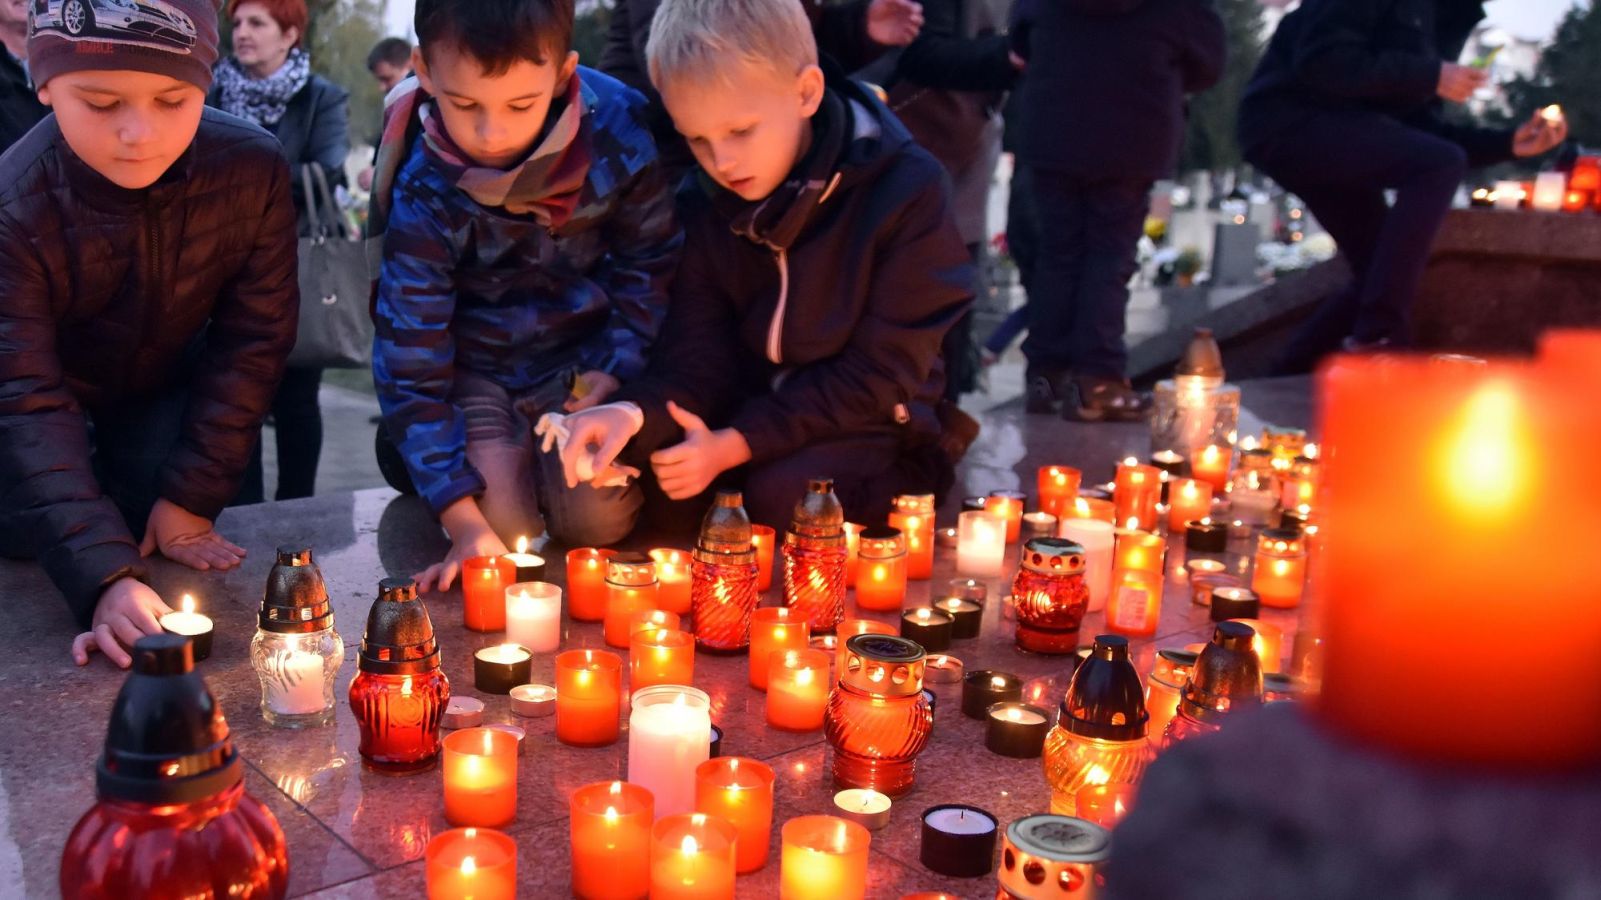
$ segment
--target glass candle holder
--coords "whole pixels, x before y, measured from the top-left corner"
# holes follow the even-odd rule
[[[1262,433],[1262,449],[1267,450],[1280,465],[1274,468],[1286,468],[1298,457],[1302,456],[1308,445],[1306,433],[1303,429],[1270,425],[1264,425]]]
[[[1306,579],[1307,565],[1306,545],[1300,532],[1283,529],[1267,529],[1260,534],[1256,553],[1251,587],[1265,606],[1284,609],[1296,608],[1300,604]]]
[[[466,897],[475,900],[515,900],[517,893],[517,863],[516,842],[509,836],[493,829],[470,827],[452,829],[438,834],[429,841],[425,853],[426,890],[429,900],[459,900]]]
[[[1173,451],[1187,457],[1196,450],[1215,445],[1228,443],[1237,431],[1242,394],[1237,386],[1220,383],[1206,384],[1188,375],[1158,381],[1152,391],[1152,414],[1150,422],[1151,452]]]
[[[1212,503],[1213,487],[1207,482],[1189,478],[1176,478],[1169,481],[1168,533],[1173,536],[1184,535],[1189,522],[1209,517]]]
[[[1283,632],[1279,627],[1256,618],[1237,618],[1232,620],[1248,626],[1254,633],[1251,643],[1264,673],[1280,672],[1282,668],[1283,644]]]
[[[829,674],[830,654],[821,650],[804,649],[770,653],[766,708],[766,721],[772,727],[788,731],[804,732],[822,729],[831,685]]]
[[[1082,481],[1082,473],[1076,468],[1058,465],[1042,466],[1037,473],[1037,490],[1041,511],[1063,519],[1077,495]]]
[[[1020,570],[1011,588],[1017,614],[1016,642],[1019,648],[1031,652],[1054,654],[1072,653],[1077,650],[1079,628],[1090,603],[1090,591],[1085,581],[1086,561],[1084,548],[1068,540],[1057,538],[1038,538],[1025,544]]]
[[[1113,592],[1108,604],[1106,621],[1109,631],[1127,636],[1146,637],[1154,635],[1159,621],[1164,585],[1162,576],[1158,573],[1124,569],[1118,569],[1113,572]]]
[[[756,760],[742,757],[709,759],[697,766],[695,812],[721,818],[733,825],[737,833],[736,854],[736,870],[740,875],[760,870],[768,859],[773,816],[775,772],[768,766]]]
[[[962,711],[966,717],[983,721],[990,707],[997,703],[1020,701],[1022,691],[1022,681],[1017,675],[985,669],[967,672],[963,680]]]
[[[737,830],[722,818],[696,813],[663,816],[653,825],[652,834],[650,900],[733,900],[735,892]]]
[[[1234,519],[1256,528],[1267,525],[1274,521],[1278,498],[1274,490],[1272,473],[1243,468],[1235,472],[1229,495],[1230,501],[1229,510]]]
[[[1002,519],[1005,523],[1005,539],[1007,544],[1019,543],[1021,536],[1022,517],[1025,511],[1026,495],[1017,491],[1001,490],[992,492],[986,497],[985,511]]]
[[[1279,473],[1280,505],[1283,510],[1296,510],[1304,507],[1309,511],[1317,507],[1321,468],[1319,460],[1302,456],[1293,460],[1287,470]]]
[[[607,602],[603,631],[605,643],[612,648],[627,649],[629,645],[629,626],[635,613],[656,609],[659,591],[655,562],[645,554],[632,552],[619,552],[608,561],[606,578]]]
[[[500,828],[510,824],[516,819],[518,738],[505,731],[479,727],[454,731],[443,740],[444,813],[447,821],[458,827]]]
[[[480,649],[474,653],[474,687],[484,693],[506,695],[514,688],[529,682],[531,674],[532,654],[525,648],[515,644],[502,644]]]
[[[1147,572],[1161,575],[1164,571],[1166,541],[1159,535],[1137,531],[1121,531],[1116,534],[1113,558],[1113,570]]]
[[[1191,452],[1190,460],[1190,475],[1196,479],[1210,484],[1215,492],[1225,491],[1229,487],[1233,458],[1233,448],[1226,444],[1211,444]]]
[[[874,620],[854,618],[843,620],[836,630],[834,677],[836,681],[843,675],[846,667],[846,643],[850,637],[860,634],[871,634],[894,635],[898,633],[897,628],[888,624]]]
[[[333,614],[321,573],[313,562],[310,548],[279,547],[258,614],[258,630],[251,643],[250,660],[261,686],[261,711],[266,722],[281,727],[318,726],[332,722],[335,704],[334,687],[344,656],[344,643],[334,627]]]
[[[1051,812],[1063,815],[1079,815],[1075,800],[1083,787],[1114,782],[1138,783],[1152,757],[1147,738],[1149,715],[1140,678],[1131,661],[1127,639],[1111,635],[1097,636],[1090,657],[1078,666],[1063,700],[1057,723],[1047,737],[1044,755],[1045,776],[1052,789]]]
[[[710,757],[710,697],[703,691],[680,685],[664,685],[637,690],[632,698],[629,737],[627,780],[650,790],[655,800],[655,810],[658,817],[690,812],[694,809],[696,768]]]
[[[1044,897],[1093,898],[1099,893],[1101,885],[1099,870],[1110,859],[1111,835],[1106,828],[1091,822],[1054,814],[1035,814],[1015,820],[1007,827],[1002,849],[997,900],[1039,900]]]
[[[781,877],[780,896],[789,900],[864,900],[866,893],[870,832],[861,825],[839,817],[824,815],[807,815],[791,819],[783,825],[781,836]]]
[[[833,775],[836,788],[869,788],[894,798],[910,791],[915,783],[915,759],[926,745],[933,726],[932,707],[922,689],[924,652],[915,642],[894,635],[855,635],[846,641],[846,663],[829,700],[825,718],[825,736],[833,751]]]
[[[682,630],[682,619],[678,614],[663,610],[642,610],[634,613],[630,621],[628,630],[631,642],[634,636],[643,631],[671,631]]]
[[[896,496],[888,521],[889,527],[898,531],[903,535],[907,558],[907,577],[912,580],[927,580],[932,577],[936,516],[934,495],[930,494]]]
[[[958,522],[957,572],[963,575],[984,578],[998,578],[1003,574],[1006,544],[1006,522],[1001,517],[982,511],[968,511],[960,514]]]
[[[529,539],[525,536],[519,536],[514,543],[514,551],[503,556],[515,568],[514,581],[523,583],[542,582],[546,580],[546,560],[540,555],[529,552]]]
[[[1115,540],[1115,527],[1109,522],[1096,519],[1076,518],[1062,521],[1059,527],[1060,537],[1083,548],[1084,568],[1084,582],[1089,592],[1088,612],[1103,611],[1110,596]]]
[[[683,615],[691,614],[692,604],[690,554],[682,550],[667,548],[657,548],[649,551],[649,555],[654,562],[658,581],[657,608]]]
[[[748,679],[751,686],[762,691],[767,690],[770,658],[773,654],[809,648],[810,624],[788,607],[766,607],[756,610],[752,617],[750,631],[750,651],[748,661]]]
[[[503,631],[506,627],[505,608],[505,588],[516,582],[516,566],[501,556],[483,556],[469,559],[462,563],[460,581],[463,598],[463,613],[465,627],[472,631],[483,632]]]
[[[1145,700],[1149,718],[1147,730],[1147,742],[1154,749],[1161,745],[1167,727],[1176,714],[1183,690],[1197,657],[1197,653],[1175,648],[1159,650],[1151,675],[1145,682]]]
[[[615,550],[599,548],[581,548],[569,551],[566,555],[569,614],[575,621],[598,622],[605,618],[607,594],[605,579],[607,562],[616,554]]]
[[[555,661],[557,687],[556,738],[569,746],[590,747],[605,746],[616,742],[620,733],[621,689],[621,659],[616,654],[602,650],[571,650],[559,654]]]
[[[950,615],[954,620],[951,635],[954,640],[966,640],[976,638],[981,634],[984,606],[976,601],[955,597],[947,597],[934,602],[933,607]]]
[[[907,610],[900,617],[900,636],[916,641],[926,652],[942,652],[949,649],[954,635],[954,616],[946,611],[931,607],[921,607]]]
[[[714,504],[703,519],[692,562],[692,606],[697,646],[716,652],[734,652],[748,644],[750,619],[759,599],[758,587],[759,569],[754,538],[754,530],[743,507],[740,491],[718,491]]]
[[[1167,726],[1163,746],[1168,747],[1194,736],[1218,731],[1222,728],[1226,717],[1242,709],[1260,706],[1263,689],[1261,666],[1253,644],[1255,634],[1250,627],[1238,622],[1222,622],[1215,625],[1213,637],[1199,655],[1184,689],[1177,713]]]
[[[526,582],[508,586],[505,591],[507,642],[522,646],[535,653],[551,653],[559,648],[562,634],[561,621],[562,589],[556,585],[543,582]]]
[[[843,525],[845,531],[847,552],[846,569],[846,584],[848,589],[855,588],[858,575],[859,563],[859,537],[865,526],[848,522]]]
[[[1131,530],[1152,531],[1157,527],[1158,520],[1156,508],[1161,494],[1161,471],[1155,467],[1139,464],[1131,460],[1126,460],[1116,467],[1114,498],[1116,523]]]
[[[1081,496],[1074,499],[1068,509],[1064,519],[1090,519],[1117,524],[1116,505],[1110,500],[1094,497]]]
[[[630,650],[630,689],[636,692],[646,688],[661,685],[689,685],[693,683],[695,650],[693,634],[679,630],[643,629],[632,634]]]
[[[906,540],[899,529],[893,528],[869,529],[862,532],[859,539],[859,574],[856,586],[856,600],[858,608],[873,611],[898,611],[904,602],[909,574],[909,556]],[[931,537],[924,545],[932,548]]]
[[[845,591],[845,560],[846,554],[843,510],[833,492],[833,482],[829,479],[811,479],[806,493],[796,507],[783,549],[784,579],[784,603],[809,623],[814,633],[831,633],[843,618]]]
[[[450,685],[440,666],[439,650],[426,607],[417,596],[415,584],[408,578],[383,580],[378,598],[370,610],[358,660],[358,672],[349,689],[349,701],[360,730],[359,751],[366,766],[382,772],[402,774],[431,768],[440,752],[440,729],[444,711],[450,699]]]
[[[641,786],[620,781],[591,783],[574,791],[569,802],[572,887],[575,896],[608,900],[636,900],[647,895],[650,889],[651,830],[655,820],[654,799],[650,791]]]

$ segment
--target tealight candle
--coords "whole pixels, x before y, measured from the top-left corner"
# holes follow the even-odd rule
[[[915,641],[922,646],[926,652],[937,652],[949,649],[953,636],[955,619],[953,615],[945,610],[927,607],[905,610],[900,619],[900,635]]]
[[[682,615],[689,614],[692,604],[690,562],[688,553],[679,549],[657,548],[649,551],[650,557],[655,561],[659,585],[656,603],[657,608]]]
[[[1046,709],[1018,702],[996,703],[987,711],[986,746],[991,752],[1014,758],[1036,758],[1042,754],[1045,740],[1051,726],[1049,713]]]
[[[516,567],[503,556],[480,556],[463,561],[460,579],[464,602],[463,611],[465,627],[472,631],[485,632],[503,631],[506,627],[505,587],[516,580]]]
[[[1260,602],[1255,593],[1239,584],[1239,580],[1234,578],[1236,585],[1213,588],[1211,592],[1211,621],[1225,621],[1229,619],[1255,619],[1260,613]]]
[[[957,571],[964,575],[993,578],[1001,576],[1004,569],[1007,525],[1004,519],[986,512],[968,511],[960,514],[958,521],[959,537],[957,552]]]
[[[1221,554],[1226,552],[1229,535],[1227,523],[1212,521],[1208,516],[1186,523],[1186,552],[1188,557],[1203,554]]]
[[[964,663],[958,658],[945,655],[928,656],[924,679],[926,683],[937,684],[952,684],[961,682],[964,675]]]
[[[520,536],[515,543],[515,551],[502,557],[516,569],[513,577],[516,582],[543,582],[546,576],[546,560],[541,556],[528,552],[529,542],[527,536]]]
[[[1128,524],[1131,529],[1152,530],[1157,527],[1156,506],[1160,498],[1161,486],[1161,471],[1153,466],[1141,465],[1131,458],[1117,465],[1114,496],[1116,522]]]
[[[1076,817],[1110,829],[1114,828],[1132,809],[1137,789],[1135,785],[1124,783],[1087,785],[1076,794]]]
[[[923,865],[938,874],[956,877],[978,877],[988,874],[992,869],[999,822],[994,815],[976,807],[957,804],[943,804],[929,808],[922,816],[920,858]]]
[[[858,823],[834,816],[809,815],[794,818],[785,823],[781,831],[781,878],[780,897],[792,900],[861,900],[865,898],[869,848],[871,836],[867,829]]]
[[[542,684],[525,684],[513,688],[509,695],[512,712],[516,715],[524,717],[546,717],[554,714],[555,710],[556,692],[553,686]]]
[[[689,685],[693,683],[695,646],[693,634],[681,630],[643,629],[632,634],[630,650],[630,689],[636,692],[648,687],[663,685]]]
[[[607,597],[603,633],[604,641],[608,646],[625,649],[629,646],[629,627],[636,612],[656,609],[659,595],[659,585],[654,561],[644,554],[631,552],[621,552],[611,558],[606,565],[606,583]]]
[[[976,601],[955,597],[948,597],[933,603],[934,607],[951,615],[953,619],[952,638],[959,640],[978,638],[981,632],[983,611],[984,607]]]
[[[1175,478],[1169,482],[1169,497],[1168,528],[1170,535],[1185,534],[1188,522],[1205,518],[1209,515],[1214,489],[1210,483],[1192,478]]]
[[[518,644],[536,653],[549,653],[559,649],[561,636],[561,610],[562,590],[558,586],[542,582],[529,582],[512,585],[505,590],[506,637],[509,643]]]
[[[1021,697],[1022,681],[1017,675],[989,670],[977,670],[965,674],[963,683],[962,710],[967,717],[980,720],[985,719],[991,706],[998,703],[1015,702]]]
[[[468,728],[448,734],[443,741],[444,812],[446,820],[455,826],[502,827],[511,823],[516,816],[518,739],[507,732],[488,728]]]
[[[602,650],[570,650],[558,655],[555,660],[557,687],[556,714],[556,736],[559,741],[572,746],[593,747],[609,745],[618,739],[620,728],[619,719],[621,707],[621,659],[616,654]]]
[[[1252,588],[1265,606],[1284,609],[1293,608],[1300,604],[1306,578],[1307,562],[1306,546],[1299,531],[1283,529],[1270,529],[1261,533],[1255,558]]]
[[[1082,473],[1077,469],[1068,466],[1050,465],[1041,467],[1037,474],[1037,489],[1041,511],[1057,517],[1063,517],[1077,495],[1082,479]]]
[[[732,900],[735,896],[736,856],[737,833],[733,825],[718,817],[695,813],[662,817],[652,829],[651,878],[649,894],[651,900]]]
[[[776,532],[773,527],[757,524],[752,524],[752,544],[756,551],[758,568],[757,583],[757,593],[764,593],[771,588],[773,579],[773,564],[776,541]]]
[[[1081,496],[1074,499],[1065,512],[1063,519],[1090,519],[1112,523],[1117,522],[1116,507],[1112,501],[1096,497]]]
[[[957,548],[959,541],[959,529],[955,527],[941,527],[936,532],[936,544],[941,547],[952,549]]]
[[[809,648],[809,622],[787,607],[764,607],[756,610],[752,616],[750,632],[750,648],[748,662],[748,679],[751,686],[759,690],[767,690],[770,657],[775,653]]]
[[[695,769],[709,758],[710,698],[705,692],[680,685],[663,685],[639,690],[633,695],[630,719],[627,780],[650,790],[655,800],[655,813],[659,817],[691,812],[695,806]]]
[[[908,575],[908,550],[902,532],[894,528],[864,530],[860,535],[859,570],[856,586],[856,600],[858,608],[873,611],[894,611],[900,609],[905,599]]]
[[[962,599],[971,600],[982,606],[986,604],[988,595],[987,586],[984,582],[968,578],[951,579],[947,585],[944,596]]]
[[[198,662],[208,658],[212,650],[214,623],[209,617],[196,612],[196,603],[192,595],[184,594],[181,599],[179,610],[162,615],[158,622],[164,632],[190,638],[194,661]]]
[[[985,511],[1004,520],[1006,528],[1005,539],[1008,544],[1018,543],[1021,538],[1021,529],[1026,497],[1019,491],[992,491],[986,499]]]
[[[907,554],[907,571],[909,580],[927,580],[932,577],[934,546],[936,542],[935,527],[935,497],[931,494],[902,495],[895,498],[894,507],[889,516],[888,526],[902,532]]]
[[[526,748],[526,730],[520,726],[503,723],[494,723],[484,727],[511,735],[517,741],[517,753],[519,757],[524,755]]]
[[[846,669],[847,650],[846,643],[850,637],[860,634],[881,634],[892,635],[897,633],[896,627],[874,620],[856,618],[843,620],[836,629],[835,660],[835,676],[836,680],[843,675]]]
[[[1200,571],[1191,573],[1190,584],[1192,601],[1195,605],[1211,606],[1216,592],[1221,589],[1241,587],[1244,583],[1239,577],[1225,572]],[[1198,560],[1194,562],[1215,562],[1208,560]]]
[[[860,535],[866,526],[848,522],[843,525],[845,531],[847,552],[846,563],[846,588],[855,588],[859,569],[859,543]]]
[[[524,647],[514,644],[503,644],[478,650],[474,655],[474,681],[476,689],[485,693],[496,694],[508,694],[514,687],[527,683],[530,679],[532,654]]]
[[[430,840],[425,851],[426,887],[428,900],[515,900],[517,893],[516,842],[500,831],[478,828],[458,828],[442,832]]]
[[[737,833],[736,850],[736,871],[741,874],[757,871],[765,865],[768,857],[773,815],[775,774],[771,767],[756,760],[742,757],[709,759],[696,768],[695,812],[721,818],[733,825]]]
[[[1228,485],[1233,453],[1232,448],[1225,445],[1210,445],[1192,452],[1190,464],[1191,475],[1196,479],[1210,484],[1214,491],[1224,491]]]
[[[447,729],[464,729],[476,727],[481,724],[485,707],[483,701],[469,697],[451,696],[442,715],[442,726]]]
[[[1023,538],[1044,537],[1053,537],[1057,535],[1058,519],[1055,515],[1041,511],[1026,513],[1023,517]]]
[[[709,747],[709,758],[714,759],[721,757],[721,750],[724,733],[722,729],[714,723],[710,728]]]
[[[1115,528],[1111,523],[1097,519],[1076,518],[1065,520],[1060,524],[1058,535],[1081,546],[1084,551],[1084,582],[1090,593],[1089,611],[1093,612],[1103,610],[1110,596],[1115,538]]]
[[[880,831],[889,824],[893,803],[890,797],[875,790],[854,788],[839,791],[834,796],[835,815],[855,822],[870,831]]]
[[[770,726],[783,730],[804,732],[822,729],[831,686],[829,675],[830,657],[825,651],[805,649],[770,654],[766,708],[766,720]]]
[[[650,889],[651,830],[654,819],[654,800],[649,790],[635,784],[613,781],[585,785],[574,792],[569,803],[572,888],[575,896],[589,898],[637,898],[646,896]]]
[[[575,621],[598,622],[604,619],[606,609],[607,593],[605,581],[606,567],[609,560],[616,552],[610,549],[581,548],[569,551],[566,558],[567,568],[567,585],[570,615]]]

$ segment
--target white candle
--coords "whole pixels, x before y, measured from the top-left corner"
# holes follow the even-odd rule
[[[968,511],[960,514],[958,528],[957,569],[960,574],[983,577],[1000,577],[1003,573],[1006,545],[1007,525],[1002,517],[981,511]]]
[[[562,592],[560,587],[542,582],[530,582],[512,585],[506,589],[506,631],[508,643],[520,645],[538,653],[553,652],[559,648],[561,635],[561,606]]]
[[[1115,536],[1114,526],[1110,522],[1088,519],[1064,519],[1060,525],[1060,536],[1081,545],[1085,551],[1085,583],[1090,593],[1089,611],[1099,611],[1105,608],[1110,594]]]
[[[673,685],[664,685],[643,690],[634,696],[629,723],[628,781],[650,790],[655,798],[655,818],[694,811],[697,767],[710,757],[710,701],[707,694],[696,689]]]
[[[872,789],[846,789],[835,794],[834,802],[838,816],[857,822],[872,831],[882,830],[889,823],[892,806],[892,800],[886,795]]]
[[[324,660],[320,655],[296,649],[288,649],[275,654],[268,662],[270,676],[266,680],[268,706],[274,714],[299,715],[320,712],[324,707]]]
[[[1566,194],[1566,175],[1561,172],[1542,172],[1537,175],[1531,205],[1535,210],[1560,211]]]
[[[975,809],[958,807],[946,807],[933,810],[925,816],[925,821],[937,830],[951,834],[972,835],[987,833],[996,829],[996,821],[989,816]]]
[[[1495,199],[1494,206],[1498,209],[1518,209],[1525,195],[1525,191],[1521,182],[1515,181],[1498,181],[1495,185],[1494,195]]]

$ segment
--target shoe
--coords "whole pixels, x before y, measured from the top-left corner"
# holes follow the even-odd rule
[[[1062,416],[1069,421],[1094,422],[1138,422],[1148,418],[1151,407],[1150,395],[1135,391],[1126,379],[1116,379],[1093,376],[1077,376],[1072,381],[1071,396],[1064,402]]]
[[[980,423],[952,402],[944,401],[937,406],[936,413],[941,426],[941,434],[938,440],[939,447],[953,467],[962,460],[981,431]]]
[[[1025,411],[1029,414],[1055,415],[1059,413],[1071,376],[1065,372],[1042,370],[1030,370],[1026,376]]]

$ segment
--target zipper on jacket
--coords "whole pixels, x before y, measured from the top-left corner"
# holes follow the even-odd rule
[[[147,194],[145,199],[146,271],[145,300],[148,305],[145,318],[145,340],[141,340],[141,346],[162,327],[161,310],[165,307],[161,296],[161,264],[159,222],[151,197]]]
[[[783,322],[786,310],[789,287],[789,274],[787,260],[787,250],[777,248],[775,255],[780,277],[780,290],[772,319],[768,330],[767,343],[767,356],[773,364],[782,364],[781,348],[783,333]]]

